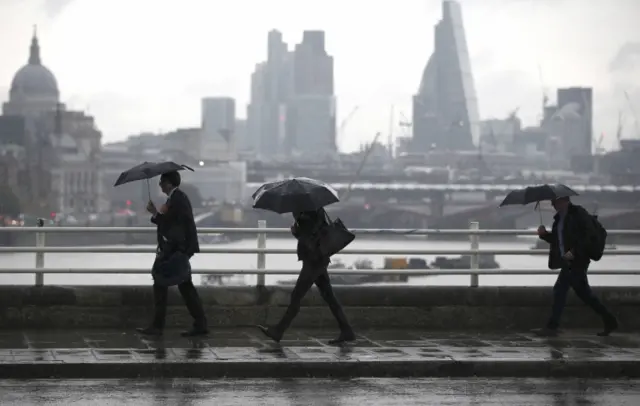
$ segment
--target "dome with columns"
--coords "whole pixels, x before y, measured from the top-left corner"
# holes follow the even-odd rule
[[[57,81],[52,72],[42,64],[40,54],[40,49],[36,33],[34,32],[30,49],[30,53],[28,63],[19,69],[12,80],[10,91],[10,101],[47,101],[58,102],[59,98],[59,93]]]

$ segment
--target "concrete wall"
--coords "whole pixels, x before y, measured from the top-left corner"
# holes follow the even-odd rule
[[[354,326],[359,329],[420,328],[439,330],[483,329],[506,329],[523,330],[543,326],[549,314],[552,294],[551,288],[489,287],[474,288],[454,287],[336,287],[335,290]],[[129,328],[148,325],[152,312],[152,290],[150,286],[80,287],[47,286],[43,287],[0,286],[0,326],[5,329],[18,328]],[[283,313],[288,302],[291,289],[282,287],[271,287],[260,289],[253,287],[200,287],[199,291],[205,305],[211,327],[231,327],[275,322]],[[596,292],[619,318],[622,330],[640,330],[640,288],[597,288]],[[292,326],[306,328],[337,328],[330,313],[315,289],[304,300],[302,310]],[[571,294],[563,318],[563,326],[569,328],[600,328],[601,324],[597,316]],[[177,290],[172,288],[170,297],[167,328],[188,326],[191,322]]]

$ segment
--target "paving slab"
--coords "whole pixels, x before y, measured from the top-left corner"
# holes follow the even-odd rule
[[[0,331],[0,379],[84,378],[89,379],[128,378],[219,378],[358,377],[551,377],[640,378],[640,334],[628,333],[607,337],[597,337],[593,332],[569,331],[556,338],[540,338],[525,332],[452,333],[414,330],[380,330],[359,332],[356,343],[336,347],[327,343],[334,335],[324,330],[295,330],[288,333],[279,345],[268,340],[256,329],[213,330],[208,336],[194,339],[181,338],[178,331],[166,331],[162,338],[147,338],[132,331],[108,330],[76,330]]]

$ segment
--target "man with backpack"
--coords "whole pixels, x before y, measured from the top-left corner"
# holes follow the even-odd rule
[[[582,206],[572,204],[568,197],[562,197],[551,201],[556,213],[551,233],[542,224],[538,229],[538,237],[550,244],[550,249],[548,263],[549,269],[561,269],[553,290],[554,296],[551,316],[545,328],[535,331],[540,336],[553,336],[557,335],[560,319],[565,306],[569,288],[571,287],[580,299],[602,317],[604,324],[604,330],[597,335],[606,337],[619,327],[617,320],[599,300],[592,291],[588,281],[587,272],[591,260],[599,260],[604,250],[606,232],[595,216],[590,215]]]

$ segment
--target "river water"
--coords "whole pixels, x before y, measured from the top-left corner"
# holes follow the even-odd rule
[[[141,269],[150,268],[155,254],[122,254],[118,253],[78,254],[60,254],[46,253],[45,258],[45,268],[137,268]],[[148,285],[152,282],[150,274],[45,274],[45,284],[65,285]],[[421,249],[470,249],[469,243],[458,241],[433,241],[416,239],[396,240],[375,240],[357,239],[350,245],[351,249],[387,249],[398,250]],[[257,256],[253,254],[198,254],[192,260],[193,269],[255,269],[257,264]],[[506,275],[482,276],[478,277],[481,286],[551,286],[555,281],[555,275]],[[547,257],[538,255],[513,255],[509,256],[495,256],[502,269],[517,268],[546,269]],[[634,269],[638,267],[640,256],[621,256],[607,255],[598,262],[592,264],[591,269],[605,270],[610,269]],[[640,275],[594,275],[589,278],[592,285],[609,286],[640,286]],[[407,283],[411,285],[468,285],[470,276],[440,276],[411,277]],[[0,268],[33,268],[35,264],[35,254],[26,253],[0,254]],[[516,237],[506,242],[480,242],[480,249],[527,249],[536,241],[529,237]],[[280,255],[267,255],[267,268],[288,269],[298,269],[300,264],[294,254]],[[10,274],[0,273],[0,284],[10,284],[29,285],[34,283],[34,275],[26,274]],[[267,248],[295,248],[295,239],[271,239],[267,241]],[[226,285],[247,285],[256,283],[256,276],[234,276],[225,282]],[[256,248],[256,239],[251,239],[220,245],[214,247],[245,248]],[[267,275],[266,280],[267,284],[276,284],[278,280],[295,279],[293,275]],[[334,258],[342,260],[347,266],[364,256],[350,255],[338,255]],[[369,256],[376,268],[382,268],[385,255]],[[421,256],[429,263],[436,256]],[[201,283],[201,276],[194,275],[194,283]],[[619,245],[619,249],[629,249],[638,247]]]

